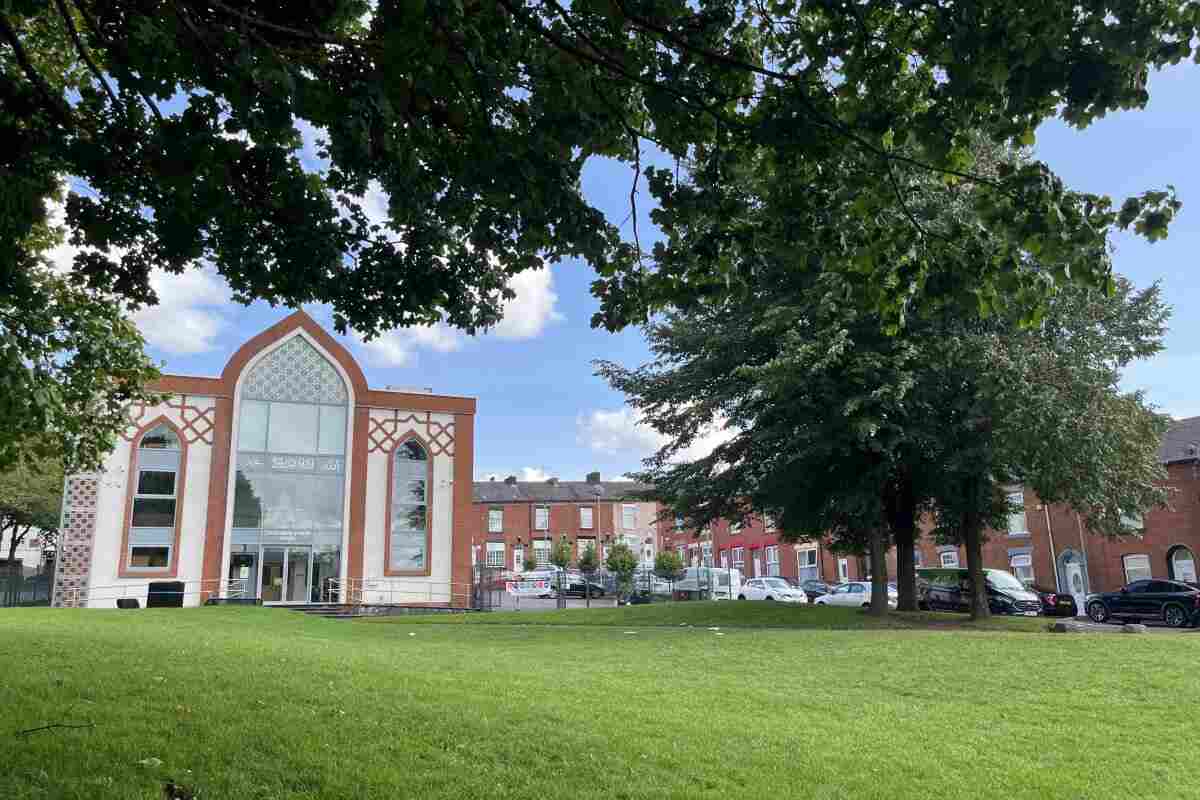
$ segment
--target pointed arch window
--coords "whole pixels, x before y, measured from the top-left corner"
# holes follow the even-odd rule
[[[137,445],[132,454],[130,474],[130,495],[128,522],[122,559],[125,573],[134,574],[168,572],[173,570],[177,554],[180,511],[179,502],[182,496],[184,453],[185,447],[174,428],[165,422],[157,422],[136,440]]]
[[[386,572],[390,574],[429,574],[430,531],[429,526],[430,485],[432,480],[432,464],[425,446],[411,438],[400,443],[393,452],[390,464],[390,498]]]

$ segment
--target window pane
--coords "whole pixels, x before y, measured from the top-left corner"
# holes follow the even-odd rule
[[[503,532],[503,513],[502,509],[490,509],[488,513],[488,532]]]
[[[396,456],[398,461],[427,461],[427,456],[420,444],[412,440],[408,440],[398,447],[396,451]]]
[[[161,499],[135,498],[133,508],[131,527],[173,527],[175,520],[175,511],[176,501],[172,499]]]
[[[591,529],[593,525],[593,509],[588,507],[580,507],[580,527],[586,529]]]
[[[160,424],[145,434],[140,441],[140,448],[149,449],[180,449],[180,444],[178,438],[173,429],[164,424]]]
[[[283,403],[272,403],[270,409],[270,419],[268,441],[268,449],[275,453],[294,453],[303,454],[316,453],[317,446],[318,406],[305,404]]]
[[[392,518],[392,527],[393,533],[400,532],[419,532],[423,535],[426,529],[426,505],[401,505],[393,507]]]
[[[256,528],[260,527],[262,512],[262,502],[254,487],[252,480],[244,472],[239,470],[235,477],[235,486],[234,517],[233,528]]]
[[[393,505],[415,503],[424,503],[427,497],[425,480],[396,480],[393,492]]]
[[[137,490],[137,494],[144,495],[162,495],[173,496],[175,492],[175,472],[142,470],[139,474]]]
[[[167,568],[169,564],[170,547],[160,546],[135,546],[131,548],[128,567],[133,568]]]
[[[345,407],[319,406],[319,454],[343,455],[345,448],[346,411]]]
[[[243,401],[239,422],[238,449],[259,452],[267,450],[268,404],[264,402],[252,401]]]
[[[535,509],[535,528],[538,530],[546,530],[548,527],[548,519],[549,509],[540,507]]]

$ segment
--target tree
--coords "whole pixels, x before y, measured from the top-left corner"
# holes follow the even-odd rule
[[[526,571],[532,571],[537,569],[537,563],[536,558],[532,555],[526,556],[524,561],[523,566]]]
[[[661,550],[655,555],[654,570],[655,575],[671,584],[673,594],[673,585],[683,571],[683,562],[678,553],[672,550]]]
[[[585,596],[587,608],[590,608],[591,583],[592,577],[599,567],[599,562],[594,543],[589,543],[585,550],[578,558],[578,567],[585,579]]]
[[[610,547],[605,563],[608,570],[616,576],[618,593],[622,599],[627,598],[632,588],[633,576],[638,564],[637,557],[629,546],[623,542],[618,542]]]
[[[52,457],[35,457],[27,455],[0,472],[0,548],[6,547],[8,565],[14,564],[17,550],[33,532],[52,538],[58,533],[64,476],[61,461]]]
[[[770,202],[841,219],[843,233],[820,250],[795,251],[793,268],[854,276],[858,290],[845,298],[897,325],[919,305],[963,298],[938,292],[931,271],[947,267],[937,245],[941,234],[907,197],[910,182],[932,176],[945,193],[966,197],[991,230],[986,254],[969,246],[955,265],[977,287],[970,300],[1018,302],[1031,313],[1065,279],[1098,285],[1108,279],[1102,262],[1080,254],[1101,252],[1114,227],[1161,238],[1179,206],[1170,190],[1146,192],[1115,207],[1107,198],[1072,192],[1042,163],[992,173],[974,157],[970,138],[1029,143],[1039,122],[1054,115],[1081,126],[1113,109],[1145,106],[1148,71],[1191,56],[1198,23],[1193,4],[1168,0],[1023,3],[944,0],[922,5],[875,0],[851,4],[764,4],[755,0],[453,3],[376,4],[363,0],[271,4],[189,0],[17,1],[0,14],[0,168],[7,194],[0,216],[0,295],[34,280],[30,234],[46,222],[45,200],[71,175],[64,226],[78,248],[70,284],[94,298],[113,297],[128,309],[156,302],[149,275],[210,266],[228,281],[238,299],[286,304],[329,303],[339,331],[351,326],[369,337],[391,327],[446,322],[473,332],[497,323],[513,276],[563,258],[582,257],[598,270],[596,323],[618,329],[666,307],[688,308],[720,292],[743,298],[761,285],[761,275],[732,251],[745,244],[745,198],[726,192],[726,182],[769,165],[776,181]],[[633,166],[632,206],[639,195],[643,147],[651,145],[679,162],[684,174],[645,171],[664,220],[684,215],[712,222],[703,261],[682,260],[672,240],[643,253],[637,231],[629,243],[580,192],[582,169],[591,158],[617,158]],[[1053,268],[1041,277],[1015,270],[1031,252]],[[39,346],[16,339],[14,363],[38,361]],[[766,252],[788,249],[784,236],[754,241]],[[898,226],[874,227],[880,213],[900,218]]]
[[[565,606],[565,599],[562,593],[563,589],[563,581],[565,569],[570,565],[572,558],[572,549],[570,540],[563,534],[555,541],[550,552],[550,562],[559,568],[556,573],[559,607]]]

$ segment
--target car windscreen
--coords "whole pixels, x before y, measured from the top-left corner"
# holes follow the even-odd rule
[[[768,587],[783,589],[789,589],[792,587],[787,582],[780,578],[772,578],[764,580],[764,582]]]
[[[986,575],[988,583],[998,590],[1028,592],[1028,588],[1018,579],[1010,573],[996,570],[989,570]]]

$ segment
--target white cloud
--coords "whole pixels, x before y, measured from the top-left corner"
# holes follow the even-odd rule
[[[632,453],[642,457],[649,456],[669,441],[668,437],[656,431],[644,422],[639,411],[627,406],[616,410],[597,409],[577,418],[578,440],[595,451],[611,455]],[[675,455],[677,461],[691,461],[708,455],[718,445],[732,438],[736,434],[721,421],[702,432],[687,448]]]
[[[395,367],[406,366],[412,363],[417,350],[424,349],[440,352],[452,352],[461,349],[466,338],[460,331],[444,324],[431,326],[417,326],[391,330],[369,341],[365,341],[361,335],[356,332],[352,333],[360,344],[369,361],[377,365]]]
[[[564,316],[555,309],[558,298],[553,285],[553,274],[549,268],[521,272],[509,280],[509,287],[516,291],[516,296],[504,304],[504,318],[492,330],[499,338],[513,340],[529,339],[540,335],[549,323],[563,320]]]
[[[516,476],[520,481],[533,482],[543,482],[555,476],[543,468],[526,466],[521,468],[504,471],[495,471],[485,472],[481,479],[486,481],[490,480],[501,481],[510,476]]]
[[[150,282],[159,299],[158,305],[144,308],[132,314],[132,318],[149,344],[165,352],[173,354],[197,354],[215,349],[217,336],[229,324],[219,311],[231,303],[231,294],[225,281],[211,269],[192,268],[178,275],[157,271],[151,274]]]

